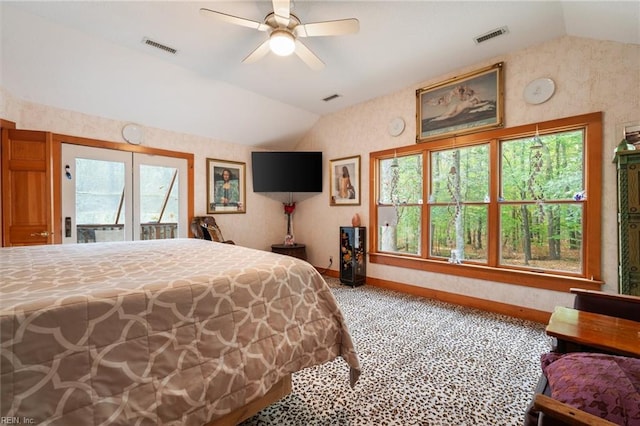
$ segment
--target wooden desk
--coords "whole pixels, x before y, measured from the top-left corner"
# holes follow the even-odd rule
[[[301,259],[307,261],[306,250],[306,246],[303,244],[286,245],[282,244],[274,244],[271,246],[272,252],[287,255]]]
[[[623,319],[564,307],[556,307],[546,328],[546,334],[558,338],[558,349],[562,352],[573,344],[581,345],[616,354],[636,357],[640,357],[640,322]]]

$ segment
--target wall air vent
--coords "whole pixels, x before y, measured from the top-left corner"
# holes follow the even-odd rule
[[[338,94],[333,94],[323,99],[323,101],[327,102],[335,99],[341,96]]]
[[[478,36],[474,38],[475,43],[478,44],[494,38],[508,33],[508,28],[505,26],[491,31],[482,35]]]
[[[152,40],[145,37],[142,41],[145,44],[175,55],[177,52],[177,50]]]

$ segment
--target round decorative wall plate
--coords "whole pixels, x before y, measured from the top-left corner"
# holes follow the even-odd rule
[[[405,123],[404,121],[401,117],[397,117],[390,121],[388,130],[390,135],[396,137],[394,136],[398,136],[404,131],[405,127]]]
[[[524,98],[527,103],[534,104],[540,104],[545,102],[551,98],[555,91],[555,84],[553,80],[549,78],[538,78],[528,83],[524,90]]]
[[[143,132],[142,128],[135,124],[128,124],[123,127],[122,131],[122,135],[125,141],[129,143],[134,145],[138,145],[142,142]]]

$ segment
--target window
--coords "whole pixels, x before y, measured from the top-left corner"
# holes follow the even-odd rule
[[[501,155],[500,179],[501,183],[500,216],[500,265],[536,269],[553,272],[564,272],[582,274],[582,233],[584,198],[584,131],[580,129],[571,131],[500,142]]]
[[[378,232],[371,237],[370,262],[552,289],[563,290],[580,285],[584,288],[600,288],[600,186],[602,154],[601,113],[596,113],[515,128],[495,130],[370,154],[376,183],[372,189],[371,217]]]
[[[379,173],[381,185],[378,207],[380,217],[384,217],[377,229],[378,231],[379,250],[394,253],[401,253],[417,255],[421,254],[421,224],[423,197],[423,165],[422,154],[411,154],[403,156],[384,159],[379,162]]]
[[[435,258],[447,257],[450,262],[460,262],[465,259],[487,263],[487,234],[489,190],[489,148],[487,143],[464,148],[431,152],[429,209],[430,227],[430,257]]]
[[[75,181],[77,182],[75,194],[76,212],[76,223],[81,224],[122,224],[125,220],[123,205],[126,201],[123,196],[125,184],[125,163],[81,158],[77,158],[75,166]]]

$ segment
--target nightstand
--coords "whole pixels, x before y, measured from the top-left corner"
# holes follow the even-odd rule
[[[306,250],[306,246],[303,244],[286,245],[282,244],[274,244],[271,246],[272,252],[276,253],[290,256],[298,258],[307,261]]]

